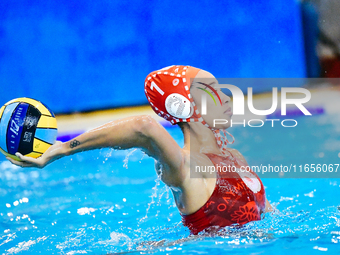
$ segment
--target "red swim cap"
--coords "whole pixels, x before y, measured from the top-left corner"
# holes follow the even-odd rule
[[[171,122],[173,125],[179,122],[187,122],[198,121],[199,113],[190,93],[190,87],[191,83],[190,79],[194,79],[197,74],[201,69],[188,66],[170,66],[153,72],[148,75],[145,81],[145,93],[152,108],[158,115]]]
[[[190,93],[190,89],[191,83],[201,69],[189,66],[174,65],[150,73],[145,80],[145,94],[151,106],[155,113],[174,124],[181,122],[200,122],[209,128],[213,131],[219,146],[221,147],[222,151],[226,150],[226,146],[228,143],[232,143],[235,141],[229,142],[226,137],[226,133],[230,135],[226,130],[222,130],[222,136],[220,130],[212,128],[205,122],[196,106]]]

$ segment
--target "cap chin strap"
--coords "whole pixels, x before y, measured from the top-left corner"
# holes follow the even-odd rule
[[[223,154],[227,154],[227,145],[229,144],[233,144],[235,140],[235,138],[225,129],[212,129],[209,127],[213,132],[216,139],[218,145],[223,153]],[[232,141],[230,141],[228,140],[227,135],[229,135],[232,139]]]
[[[197,109],[196,113],[198,117],[197,122],[199,122],[210,129],[213,133],[215,137],[217,143],[223,154],[228,155],[231,153],[227,152],[227,146],[228,144],[232,144],[236,141],[235,140],[234,136],[229,133],[226,129],[216,129],[209,126],[204,120],[201,115],[199,111]],[[229,141],[227,136],[229,135],[232,139],[232,141]]]

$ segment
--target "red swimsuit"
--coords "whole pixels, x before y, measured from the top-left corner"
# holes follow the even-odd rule
[[[189,228],[192,234],[197,234],[201,231],[213,226],[222,227],[229,226],[237,223],[241,225],[252,221],[261,220],[261,213],[264,212],[266,203],[265,196],[265,191],[262,183],[258,176],[251,171],[245,172],[229,172],[217,171],[217,178],[215,188],[211,196],[208,200],[199,210],[192,214],[188,215],[182,215],[183,224]],[[204,154],[208,156],[215,166],[216,170],[218,165],[221,167],[230,165],[239,168],[247,165],[233,156],[221,156],[214,154]]]

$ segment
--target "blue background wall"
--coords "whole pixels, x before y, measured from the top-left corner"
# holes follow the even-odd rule
[[[52,1],[41,0],[19,1],[1,0],[0,5],[0,105],[14,98],[23,96],[35,98],[50,106],[56,113],[91,110],[112,107],[147,104],[143,89],[145,76],[151,71],[173,64],[186,64],[206,69],[218,77],[305,77],[305,68],[299,4],[295,0],[255,1],[251,0],[209,1],[150,0],[112,1],[105,0],[91,1],[74,1],[70,0]],[[254,88],[255,92],[267,91],[271,88],[266,86]]]

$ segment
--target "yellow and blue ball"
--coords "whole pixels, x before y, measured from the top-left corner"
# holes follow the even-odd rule
[[[56,140],[57,134],[57,122],[55,116],[52,111],[49,110],[47,106],[36,100],[28,98],[17,98],[8,102],[0,108],[0,151],[6,156],[19,160],[14,154],[19,151],[22,155],[37,158],[43,154]]]

